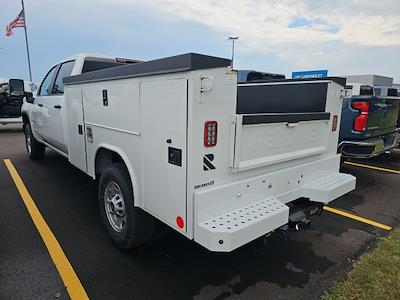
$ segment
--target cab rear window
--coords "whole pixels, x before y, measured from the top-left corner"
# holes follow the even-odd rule
[[[397,89],[391,88],[389,88],[388,91],[388,96],[397,96],[398,94],[398,93]]]
[[[363,96],[370,96],[374,95],[374,90],[372,86],[365,85],[361,85],[360,88],[360,95]]]
[[[86,60],[84,63],[82,71],[82,73],[85,73],[100,70],[115,67],[125,65],[124,63],[120,63],[111,61],[102,61]]]
[[[9,92],[9,87],[8,83],[2,83],[4,84],[0,84],[0,93],[3,93],[8,94]]]
[[[285,79],[285,76],[280,74],[276,74],[260,72],[250,72],[247,77],[247,81],[265,80],[284,79]]]

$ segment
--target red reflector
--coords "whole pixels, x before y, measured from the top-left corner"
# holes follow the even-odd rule
[[[184,221],[182,217],[180,216],[179,215],[176,219],[177,226],[181,229],[184,228]]]
[[[353,108],[359,111],[359,115],[355,118],[353,126],[353,129],[356,131],[362,132],[366,130],[367,128],[368,119],[369,115],[369,102],[365,101],[358,101],[352,103],[352,108]]]
[[[204,146],[207,147],[214,147],[217,143],[217,133],[218,129],[217,128],[218,126],[217,121],[206,121],[204,127]]]

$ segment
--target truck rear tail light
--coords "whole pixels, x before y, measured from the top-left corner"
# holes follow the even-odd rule
[[[207,147],[214,147],[217,143],[217,128],[218,126],[217,121],[206,121],[204,127],[204,146]]]
[[[366,130],[367,129],[367,125],[369,114],[369,102],[365,101],[358,101],[352,103],[352,108],[353,108],[359,111],[359,115],[355,118],[353,128],[356,131],[362,132]]]

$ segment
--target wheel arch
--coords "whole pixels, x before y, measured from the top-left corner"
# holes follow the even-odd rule
[[[22,117],[23,123],[24,125],[29,122],[29,118],[27,113],[23,112],[25,113],[22,113]]]
[[[29,117],[27,113],[25,112],[22,113],[23,129],[25,129],[26,124],[29,123]]]
[[[113,163],[122,162],[126,167],[128,171],[133,190],[133,195],[135,200],[134,203],[135,206],[141,206],[141,198],[139,195],[139,190],[137,177],[134,169],[128,157],[124,151],[115,147],[108,145],[99,145],[94,157],[94,170],[93,174],[95,179],[99,179],[102,172],[107,166]]]
[[[38,142],[42,143],[43,141],[40,135],[36,132],[31,123],[30,117],[28,112],[24,111],[23,110],[21,117],[22,115],[23,127],[24,132],[25,130],[25,126],[28,124],[30,124],[31,128],[31,131],[34,137]]]

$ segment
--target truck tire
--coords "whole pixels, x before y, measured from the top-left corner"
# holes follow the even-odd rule
[[[31,160],[41,160],[44,158],[45,152],[45,146],[37,141],[33,135],[32,132],[31,128],[30,123],[25,124],[24,129],[26,147],[28,155]]]
[[[144,243],[151,239],[155,226],[155,219],[140,208],[134,206],[134,199],[132,185],[128,171],[124,163],[113,163],[107,167],[102,173],[100,177],[98,193],[100,213],[104,224],[111,239],[119,249],[129,249]]]

